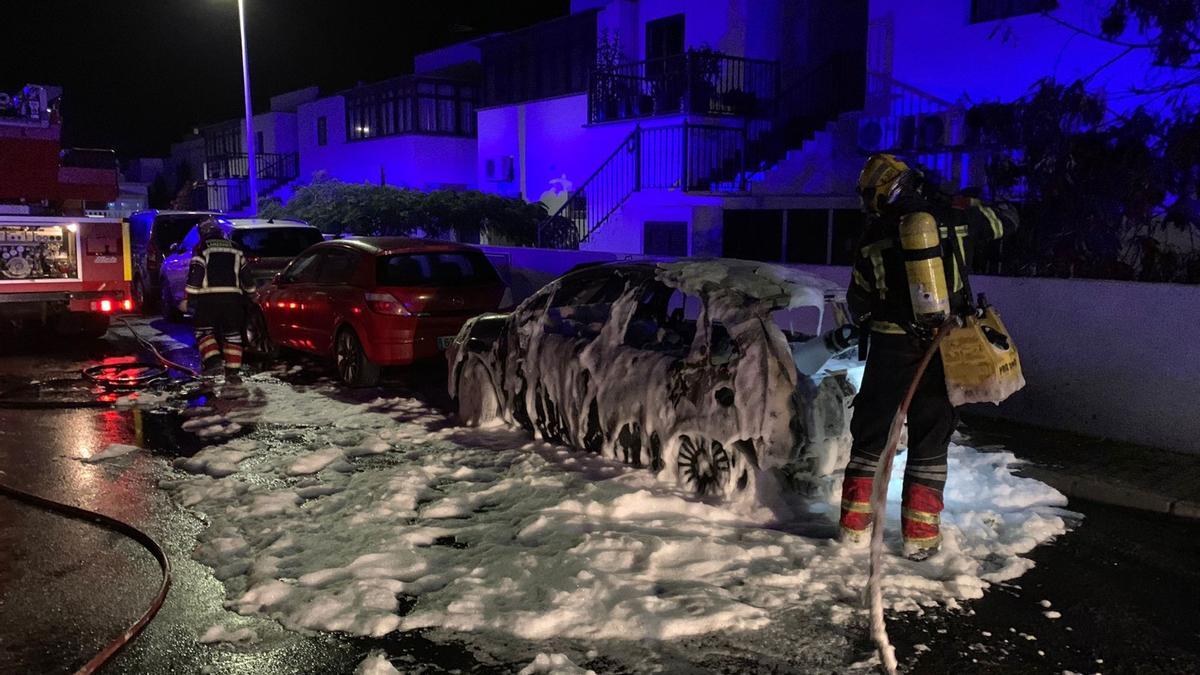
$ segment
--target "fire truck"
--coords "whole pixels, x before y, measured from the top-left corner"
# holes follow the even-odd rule
[[[112,150],[63,149],[61,145],[60,88],[29,84],[16,94],[0,92],[0,321],[7,326],[34,323],[67,334],[99,337],[106,332],[111,314],[135,309],[131,297],[132,266],[129,224],[120,218],[88,217],[88,211],[102,210],[118,196],[118,167]]]

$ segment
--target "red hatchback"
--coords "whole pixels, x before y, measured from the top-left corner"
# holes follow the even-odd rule
[[[327,241],[313,245],[294,259],[288,267],[258,293],[258,309],[248,318],[247,337],[251,349],[270,355],[281,346],[335,358],[339,379],[349,386],[371,386],[378,381],[381,366],[403,365],[440,356],[468,318],[497,309],[507,289],[484,253],[466,245],[395,237],[381,237]]]

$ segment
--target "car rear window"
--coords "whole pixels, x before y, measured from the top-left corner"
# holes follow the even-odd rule
[[[263,257],[295,257],[310,246],[324,240],[319,231],[310,227],[268,227],[260,228],[235,229],[232,234],[232,240],[241,246],[247,255]]]
[[[155,217],[153,228],[154,243],[161,251],[166,251],[173,245],[182,241],[185,236],[193,227],[211,216],[204,214],[179,214],[177,215],[160,215]]]
[[[483,254],[472,252],[449,252],[441,253],[396,254],[379,256],[377,267],[377,283],[382,286],[454,286],[490,283],[498,280],[497,273]]]

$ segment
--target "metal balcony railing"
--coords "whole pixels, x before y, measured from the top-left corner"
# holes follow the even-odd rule
[[[286,182],[293,180],[298,176],[298,153],[260,153],[256,155],[258,177],[269,181]],[[249,178],[248,155],[244,154],[232,154],[209,158],[205,163],[206,177],[210,179],[241,178]]]
[[[589,79],[589,121],[596,122],[685,113],[720,116],[768,117],[774,114],[779,85],[778,62],[733,56],[704,50],[692,50],[679,55],[631,63],[592,68]]]

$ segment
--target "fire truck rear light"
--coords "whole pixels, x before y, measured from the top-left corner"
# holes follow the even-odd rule
[[[100,311],[104,313],[108,313],[112,312],[113,308],[113,303],[110,299],[105,299],[100,301],[99,306]]]
[[[125,299],[122,303],[122,309],[125,311],[133,311],[133,303],[131,299]]]

